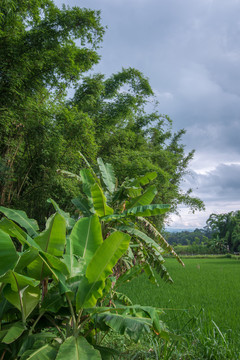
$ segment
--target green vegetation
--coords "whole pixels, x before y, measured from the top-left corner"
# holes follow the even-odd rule
[[[212,234],[210,245],[211,249],[222,253],[227,252],[240,252],[240,211],[233,211],[228,213],[222,214],[212,214],[207,221],[207,227],[211,230]]]
[[[203,202],[190,196],[191,190],[183,193],[180,188],[180,182],[194,153],[185,154],[182,143],[183,129],[174,135],[171,128],[171,120],[158,112],[154,94],[147,78],[135,68],[124,69],[108,78],[101,74],[96,74],[89,77],[83,75],[100,60],[97,51],[104,33],[99,12],[77,7],[58,9],[52,0],[27,1],[19,0],[2,0],[0,6],[0,100],[0,205],[24,210],[29,216],[38,220],[40,227],[44,228],[45,216],[52,214],[52,207],[46,202],[49,197],[57,199],[61,207],[68,211],[72,210],[70,200],[78,194],[78,185],[58,175],[57,169],[62,169],[77,173],[79,166],[78,150],[95,166],[97,157],[102,157],[105,161],[113,164],[118,178],[122,182],[126,177],[133,178],[148,172],[156,171],[157,175],[156,184],[158,192],[156,203],[170,204],[173,212],[179,203],[184,203],[192,209],[203,209]],[[71,87],[76,89],[72,99],[67,99],[67,91]],[[159,227],[164,219],[159,216]]]
[[[0,7],[0,210],[3,215],[0,224],[0,360],[55,359],[118,359],[122,357],[168,359],[234,359],[238,352],[234,334],[238,329],[238,304],[234,302],[239,296],[236,284],[238,280],[238,261],[230,259],[186,259],[186,268],[175,267],[172,258],[167,259],[168,270],[163,256],[175,257],[182,265],[181,259],[161,234],[166,213],[174,212],[182,202],[192,210],[205,208],[202,201],[191,196],[191,188],[183,194],[180,185],[195,151],[185,154],[182,138],[185,129],[173,134],[170,117],[159,113],[153,91],[148,80],[141,72],[132,68],[124,69],[108,78],[101,74],[84,76],[100,59],[97,51],[105,30],[101,23],[100,12],[86,9],[64,7],[60,10],[52,0],[2,0]],[[239,252],[239,212],[210,216],[205,230],[197,230],[192,234],[180,234],[169,240],[180,253]],[[76,89],[72,99],[66,98],[69,87]],[[162,307],[174,309],[163,314]],[[169,288],[173,276],[176,285]]]
[[[120,288],[134,303],[144,305],[150,304],[157,307],[164,308],[165,314],[163,318],[169,327],[174,330],[186,340],[182,342],[178,341],[175,350],[176,356],[172,359],[178,359],[177,354],[181,353],[184,359],[238,359],[240,355],[240,350],[239,335],[240,327],[239,323],[240,313],[238,302],[240,294],[240,289],[238,285],[240,281],[240,262],[234,259],[222,258],[199,259],[184,258],[185,268],[181,268],[176,265],[172,259],[166,259],[168,269],[174,280],[174,285],[163,283],[157,288],[152,285],[147,281],[147,277],[143,275]],[[225,340],[222,339],[221,332]]]
[[[165,232],[165,236],[169,243],[174,246],[176,252],[182,255],[211,254],[239,253],[240,247],[240,211],[232,211],[232,212],[220,214],[211,214],[206,223],[206,226],[202,229],[196,229],[192,232],[188,231],[184,231],[173,233]]]
[[[57,203],[50,199],[56,211],[46,222],[46,229],[40,233],[37,221],[29,218],[23,211],[0,207],[0,211],[5,215],[0,222],[0,317],[1,323],[0,340],[1,359],[56,359],[65,359],[67,353],[72,359],[100,359],[115,358],[120,354],[112,347],[102,346],[102,340],[111,329],[123,335],[127,334],[131,340],[138,342],[144,333],[157,332],[162,338],[169,339],[171,335],[160,318],[163,310],[149,306],[133,305],[128,297],[115,289],[138,275],[143,269],[151,282],[157,286],[158,282],[153,269],[168,282],[172,281],[163,263],[163,255],[170,252],[181,263],[179,258],[172,248],[146,218],[165,213],[170,207],[166,205],[150,204],[156,194],[156,187],[148,183],[156,177],[156,173],[150,173],[136,179],[127,180],[118,187],[113,168],[98,158],[99,178],[85,158],[81,155],[89,167],[80,171],[80,176],[68,172],[67,175],[78,179],[82,192],[73,202],[77,208],[77,219],[60,209]],[[149,237],[141,227],[142,223],[149,226],[154,237]]]

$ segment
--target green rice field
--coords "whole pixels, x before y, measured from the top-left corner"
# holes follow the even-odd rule
[[[168,324],[169,328],[174,330],[183,328],[187,322],[202,313],[209,320],[213,320],[222,333],[230,333],[231,339],[238,339],[240,331],[240,260],[221,258],[200,259],[188,258],[184,259],[185,266],[184,268],[174,259],[171,258],[166,260],[166,266],[175,283],[171,284],[160,281],[160,286],[158,287],[150,283],[144,274],[121,287],[121,292],[123,292],[131,299],[134,304],[149,305],[165,309],[165,314],[163,320]]]

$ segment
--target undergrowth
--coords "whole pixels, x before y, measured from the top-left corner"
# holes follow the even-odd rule
[[[120,353],[115,359],[145,360],[143,359],[168,360],[223,360],[227,359],[232,360],[238,360],[240,357],[240,344],[232,341],[232,339],[230,331],[223,333],[215,322],[205,313],[204,309],[201,309],[198,314],[188,319],[181,329],[176,330],[170,341],[165,341],[155,334],[147,334],[141,341],[136,344],[131,341],[127,336],[121,337],[113,332],[110,332],[105,339],[105,344],[112,347]]]

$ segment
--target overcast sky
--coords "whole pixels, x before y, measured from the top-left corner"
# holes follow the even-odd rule
[[[181,210],[181,217],[173,216],[171,226],[179,228],[188,228],[203,227],[208,216],[213,212],[220,213],[240,209],[240,61],[240,0],[64,0],[65,5],[85,7],[102,11],[102,24],[108,26],[100,52],[102,57],[100,64],[94,70],[108,75],[120,71],[122,67],[135,67],[146,75],[159,100],[159,111],[169,115],[172,119],[176,130],[184,128],[188,131],[183,140],[187,150],[196,149],[195,157],[190,166],[193,175],[186,177],[183,188],[192,187],[195,195],[205,201],[206,211],[190,214],[186,208]],[[54,1],[60,6],[62,0]]]

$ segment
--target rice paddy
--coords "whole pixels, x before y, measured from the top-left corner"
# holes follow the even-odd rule
[[[179,330],[184,327],[187,322],[197,316],[202,311],[209,320],[213,320],[222,333],[231,333],[231,339],[237,339],[240,331],[240,261],[233,259],[222,259],[218,258],[202,259],[185,258],[184,260],[185,266],[184,268],[173,259],[166,259],[166,266],[175,283],[171,284],[160,281],[160,286],[157,287],[150,283],[144,274],[125,285],[121,289],[132,301],[135,304],[148,305],[165,309],[165,314],[163,320],[166,322],[170,329]]]

